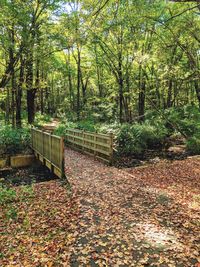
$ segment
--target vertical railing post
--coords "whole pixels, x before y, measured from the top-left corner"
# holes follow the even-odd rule
[[[44,159],[44,136],[45,134],[43,130],[42,132],[42,136],[41,134],[42,138],[42,155]]]
[[[110,163],[112,166],[113,160],[113,133],[110,133]]]
[[[97,155],[97,131],[95,131],[94,136],[94,157],[98,156]]]
[[[84,151],[84,134],[85,136],[84,131],[83,129],[81,135],[82,133],[82,138],[81,142],[82,140],[81,144],[82,142],[81,146],[83,151]]]
[[[60,165],[61,170],[62,170],[63,158],[64,147],[63,144],[63,137],[61,137],[60,142],[60,153],[59,157]]]
[[[75,140],[75,132],[73,130],[73,145],[75,148],[75,142],[74,144]]]
[[[50,131],[49,140],[49,160],[51,164],[52,162],[52,149],[51,146],[52,148],[52,143],[51,138],[52,140],[52,134]]]

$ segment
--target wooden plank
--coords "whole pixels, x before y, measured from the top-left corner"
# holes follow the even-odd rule
[[[107,159],[99,156],[96,156],[96,158],[109,164],[110,162],[111,161]]]
[[[104,158],[106,162],[112,162],[113,154],[113,135],[111,134],[91,133],[92,132],[83,131],[75,129],[67,129],[66,132],[66,139],[68,142],[77,146],[85,153],[87,149],[91,151],[90,155],[92,154],[101,158],[101,159]]]
[[[83,132],[81,131],[83,130],[73,129],[67,129],[66,131],[74,132],[79,133]]]
[[[55,175],[59,177],[60,178],[62,178],[62,174],[61,170],[55,167],[54,167],[53,171]]]
[[[76,139],[83,140],[83,137],[75,136],[70,134],[66,134],[66,136],[71,137]]]
[[[62,138],[60,136],[52,135],[51,134],[52,137],[57,139],[60,140]]]
[[[95,140],[90,139],[86,139],[82,137],[79,137],[71,135],[66,134],[66,136],[73,137],[75,139],[81,140],[82,141],[91,143],[103,146],[109,148],[110,148],[110,143],[107,143],[99,142]],[[97,135],[96,139],[98,137]],[[109,140],[110,142],[110,139]]]
[[[52,135],[43,131],[36,129],[31,128],[32,147],[34,151],[36,155],[37,154],[40,161],[44,164],[51,170],[55,169],[58,176],[61,177],[64,175],[63,163],[64,157],[64,145],[63,138],[60,137],[55,135]]]

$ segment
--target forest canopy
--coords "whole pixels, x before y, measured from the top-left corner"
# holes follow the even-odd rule
[[[53,117],[64,117],[74,121],[78,121],[89,118],[93,120],[105,122],[132,122],[136,120],[144,121],[146,114],[150,111],[159,112],[174,107],[189,105],[199,106],[200,100],[199,74],[200,10],[199,1],[169,1],[147,0],[121,0],[117,1],[109,0],[96,1],[86,0],[67,1],[55,0],[2,0],[0,6],[0,112],[2,120],[17,127],[21,127],[23,118],[30,124],[34,123],[35,113],[47,114]]]

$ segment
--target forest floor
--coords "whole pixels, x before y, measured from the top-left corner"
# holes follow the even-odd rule
[[[43,182],[34,184],[34,194],[30,200],[13,204],[19,212],[15,220],[5,220],[5,206],[0,211],[0,266],[102,266],[119,267],[128,266],[170,266],[187,267],[200,266],[200,208],[200,158],[193,158],[172,162],[164,161],[144,167],[121,169],[111,167],[70,149],[66,149],[65,153],[66,163],[66,174],[71,184],[71,190],[69,190],[68,185],[57,180]]]

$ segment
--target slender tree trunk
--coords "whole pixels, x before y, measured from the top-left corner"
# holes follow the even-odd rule
[[[145,82],[144,77],[142,67],[140,64],[139,71],[139,88],[138,105],[138,109],[139,121],[144,121],[145,119],[144,115],[145,113],[145,102],[146,86],[146,80]]]
[[[119,118],[121,124],[123,121],[123,89],[124,85],[122,65],[122,48],[123,36],[122,25],[120,28],[120,33],[118,37],[118,44],[119,48],[118,55],[118,76],[119,92]]]
[[[97,47],[95,43],[95,49],[94,47],[95,55],[96,63],[97,79],[99,94],[100,99],[103,95],[103,91],[101,79],[101,71],[98,57],[97,52]]]
[[[200,89],[199,84],[197,80],[195,80],[194,83],[195,90],[198,101],[198,102],[200,108]]]
[[[15,128],[15,76],[14,65],[11,73],[12,76],[11,81],[11,103],[12,119],[12,127]]]
[[[35,102],[36,88],[33,87],[33,60],[34,48],[36,32],[35,25],[35,18],[33,18],[33,29],[30,35],[30,41],[28,45],[27,54],[26,74],[27,95],[27,107],[28,119],[28,123],[31,124],[34,122],[35,114]]]
[[[10,91],[9,87],[7,87],[7,91],[6,104],[6,111],[5,120],[6,124],[9,124],[10,122]]]
[[[81,57],[79,48],[77,48],[77,58],[78,56],[77,61],[77,119],[79,122],[80,118],[80,92],[81,76],[81,65],[80,67],[81,61]]]
[[[120,123],[124,122],[123,121],[123,79],[121,76],[119,79],[119,108],[120,112],[119,113]]]
[[[118,57],[118,76],[119,92],[119,115],[120,123],[124,122],[123,121],[123,82],[122,65],[122,55],[120,50]]]
[[[74,96],[72,82],[71,67],[71,62],[70,51],[68,48],[68,54],[67,65],[68,81],[69,89],[70,105],[71,109],[74,110]]]
[[[12,113],[12,126],[14,129],[15,125],[15,74],[14,61],[15,63],[14,56],[14,48],[15,44],[14,33],[14,25],[12,25],[12,29],[10,31],[11,47],[10,45],[9,52],[10,67],[11,81],[11,107]]]
[[[16,96],[16,126],[19,128],[21,128],[21,104],[22,100],[21,102],[22,96],[22,88],[24,81],[24,73],[25,63],[23,58],[21,55],[20,62],[20,68],[19,83],[17,87]]]
[[[87,101],[86,94],[87,87],[89,79],[89,77],[87,77],[85,83],[84,83],[82,75],[82,71],[81,73],[81,81],[82,89],[83,103],[83,107],[85,105]]]
[[[36,71],[35,84],[35,88],[36,92],[40,92],[37,94],[39,94],[38,99],[39,100],[38,103],[39,101],[38,105],[38,109],[40,109],[42,115],[43,113],[43,104],[42,89],[40,87],[40,62],[39,58],[37,58],[36,63]]]
[[[27,65],[27,73],[26,77],[27,89],[27,107],[28,119],[28,123],[31,124],[34,122],[35,112],[35,98],[36,90],[37,89],[33,88],[33,53],[32,49],[30,49],[29,60],[28,58]]]
[[[170,108],[172,105],[172,96],[173,86],[173,82],[171,78],[169,81],[168,88],[167,103],[167,108]]]
[[[44,89],[46,89],[42,87],[38,88],[40,89],[40,106],[41,114],[44,114]],[[44,70],[42,67],[42,71],[41,78],[43,85],[44,83]],[[40,81],[39,84],[40,86]]]

